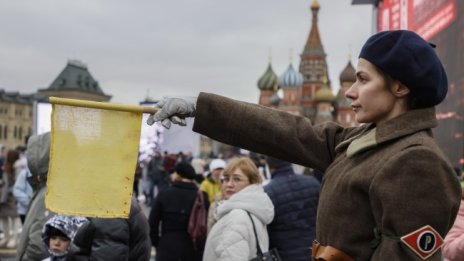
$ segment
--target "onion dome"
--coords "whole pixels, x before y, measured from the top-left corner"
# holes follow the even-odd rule
[[[348,61],[348,63],[340,75],[340,83],[347,82],[355,82],[356,80],[356,75],[355,77],[356,72],[350,61]]]
[[[313,10],[317,10],[320,9],[320,5],[317,0],[313,0],[311,5],[311,9]]]
[[[279,81],[279,85],[281,88],[290,87],[301,87],[303,83],[303,78],[301,74],[294,69],[292,64],[290,64],[286,71],[280,76]]]
[[[315,97],[315,101],[318,102],[333,102],[335,99],[335,97],[332,92],[327,86],[323,86],[321,89],[316,92]]]
[[[271,63],[270,62],[269,65],[266,71],[262,77],[258,80],[258,88],[261,90],[266,90],[277,91],[278,89],[278,79],[277,75],[273,71]]]
[[[270,105],[273,106],[277,107],[279,104],[281,100],[281,99],[277,93],[277,92],[273,94],[270,99]]]

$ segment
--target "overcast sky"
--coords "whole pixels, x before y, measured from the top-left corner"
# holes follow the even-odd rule
[[[38,0],[32,1],[18,0],[12,1],[0,0],[0,87],[8,91],[18,91],[31,94],[39,89],[48,87],[66,65],[68,59],[77,59],[86,64],[93,77],[97,80],[105,93],[113,96],[111,103],[137,104],[147,96],[157,99],[167,95],[196,95],[201,91],[211,92],[250,102],[257,102],[259,94],[257,81],[267,68],[271,48],[273,69],[279,77],[289,65],[291,48],[293,52],[293,65],[298,68],[300,61],[299,56],[303,49],[311,26],[310,0],[141,0],[137,1],[109,0]],[[351,6],[351,0],[319,0],[321,7],[319,14],[319,30],[327,57],[332,88],[338,89],[340,72],[346,66],[351,49],[353,66],[357,61],[356,57],[363,43],[371,33],[372,5]]]

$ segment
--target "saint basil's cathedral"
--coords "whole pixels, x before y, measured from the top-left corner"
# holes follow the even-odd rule
[[[311,5],[312,19],[312,25],[305,45],[303,51],[300,56],[301,60],[297,73],[291,62],[285,72],[279,78],[274,71],[270,61],[266,71],[259,79],[257,84],[260,91],[259,104],[265,106],[271,107],[291,113],[307,117],[315,124],[331,121],[337,122],[343,126],[348,127],[357,125],[354,113],[351,109],[350,100],[345,97],[345,92],[355,81],[355,70],[350,60],[339,76],[340,86],[337,96],[333,95],[329,78],[325,52],[320,37],[318,27],[318,14],[320,6],[317,0],[313,0]],[[281,89],[282,96],[276,93]]]

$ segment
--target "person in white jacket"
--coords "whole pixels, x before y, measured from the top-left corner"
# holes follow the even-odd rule
[[[262,178],[253,162],[249,158],[243,157],[232,159],[224,170],[221,178],[222,188],[224,199],[218,206],[215,213],[217,221],[212,228],[208,235],[203,258],[204,261],[239,260],[249,260],[257,256],[257,244],[250,217],[247,212],[250,213],[255,225],[261,250],[264,252],[268,251],[269,245],[269,240],[266,227],[273,219],[274,215],[274,207],[271,200],[264,191],[262,185]]]

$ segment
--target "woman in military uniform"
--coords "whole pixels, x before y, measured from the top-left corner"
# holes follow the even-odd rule
[[[197,99],[165,98],[157,105],[162,109],[149,119],[149,124],[159,120],[166,128],[173,122],[184,126],[186,117],[195,117],[193,130],[225,143],[320,170],[324,173],[318,209],[316,240],[311,251],[314,260],[440,260],[443,238],[453,224],[460,202],[460,187],[451,165],[432,137],[432,129],[438,125],[434,109],[446,96],[448,86],[446,73],[432,46],[414,32],[403,30],[381,32],[370,37],[361,50],[356,72],[356,81],[345,94],[351,100],[357,121],[364,124],[359,127],[345,128],[332,122],[314,125],[306,118],[248,103],[237,101],[213,94],[201,93]]]

